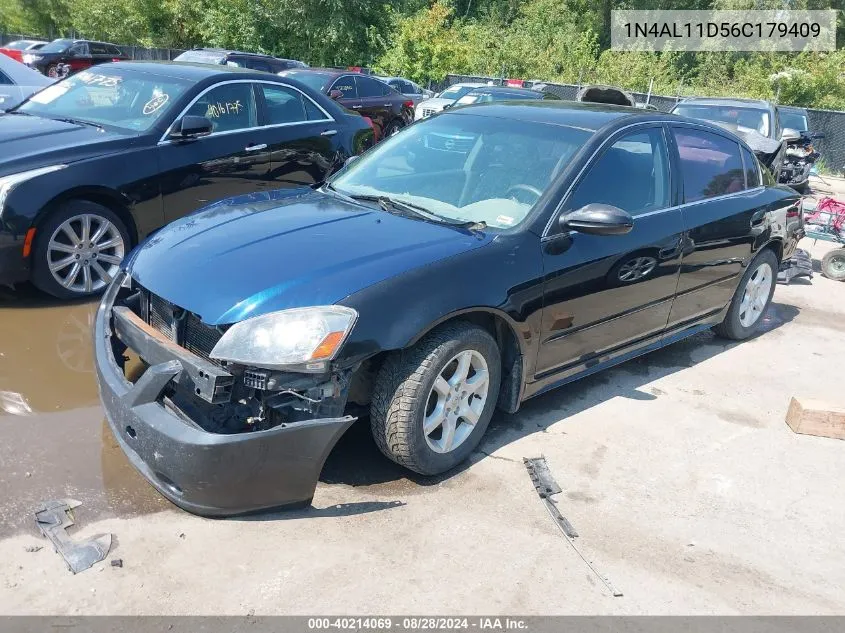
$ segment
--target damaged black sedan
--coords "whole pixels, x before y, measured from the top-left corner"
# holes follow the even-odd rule
[[[794,251],[800,198],[792,189],[777,185],[741,139],[716,126],[660,113],[608,105],[514,102],[452,109],[410,127],[350,163],[324,185],[231,198],[174,222],[135,248],[104,296],[95,324],[96,363],[101,394],[112,430],[129,459],[162,494],[186,510],[205,515],[231,515],[310,501],[327,454],[356,418],[368,418],[376,444],[387,457],[415,472],[435,475],[455,467],[477,447],[496,408],[514,413],[525,399],[712,327],[723,337],[742,340],[756,331],[772,297],[779,261]]]

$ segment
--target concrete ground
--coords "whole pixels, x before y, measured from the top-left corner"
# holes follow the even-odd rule
[[[792,395],[842,403],[845,344],[845,284],[818,276],[778,287],[761,335],[741,344],[728,344],[707,333],[532,400],[516,415],[498,414],[473,462],[451,477],[435,479],[414,478],[379,455],[364,427],[353,427],[328,460],[311,509],[239,520],[204,520],[175,509],[149,488],[127,463],[104,426],[91,373],[88,326],[92,306],[47,307],[37,299],[0,301],[0,443],[0,614],[490,614],[845,614],[845,442],[793,434],[783,420]],[[41,500],[68,497],[78,498],[76,539],[108,531],[115,537],[107,560],[74,577],[34,526],[32,512]],[[557,496],[560,509],[580,534],[576,545],[624,596],[614,598],[555,526],[532,487],[521,458],[544,454],[563,492]],[[826,245],[801,244],[819,260]]]

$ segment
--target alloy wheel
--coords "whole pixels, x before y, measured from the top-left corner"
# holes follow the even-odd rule
[[[766,306],[773,283],[773,274],[771,266],[764,262],[759,265],[748,279],[740,305],[739,312],[739,319],[742,326],[748,328],[758,321]]]
[[[77,293],[90,293],[102,290],[112,279],[117,272],[125,253],[125,245],[123,237],[117,227],[107,219],[95,214],[82,214],[69,218],[54,231],[49,241],[47,249],[47,264],[53,277],[62,287]]]
[[[619,268],[618,277],[620,281],[627,282],[635,281],[644,278],[652,272],[657,264],[657,260],[653,257],[641,256],[632,259],[626,262]]]
[[[438,375],[427,399],[423,430],[427,445],[436,453],[449,453],[464,443],[472,432],[482,413],[487,402],[489,381],[488,366],[483,356],[475,350],[467,350],[459,353],[446,364]]]

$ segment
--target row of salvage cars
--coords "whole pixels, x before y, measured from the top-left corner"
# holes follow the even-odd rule
[[[727,339],[746,339],[756,331],[773,294],[780,261],[790,256],[803,233],[799,194],[777,183],[746,142],[721,126],[644,109],[535,99],[451,107],[373,145],[371,127],[324,94],[295,79],[189,65],[117,63],[80,73],[49,87],[0,119],[5,162],[0,169],[0,265],[5,283],[30,279],[59,298],[104,293],[95,320],[95,361],[101,396],[113,434],[132,463],[160,493],[184,509],[203,515],[233,515],[309,501],[324,461],[341,434],[359,417],[368,418],[375,442],[387,457],[419,474],[443,474],[464,460],[477,447],[496,408],[514,413],[525,400],[586,375],[710,328]]]

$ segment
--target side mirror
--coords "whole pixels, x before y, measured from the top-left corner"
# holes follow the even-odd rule
[[[205,117],[190,115],[186,115],[174,124],[170,137],[175,140],[187,140],[197,138],[211,134],[213,127],[212,122]]]
[[[344,163],[344,167],[346,167],[359,158],[359,155],[352,155],[346,159]]]
[[[560,216],[559,221],[560,227],[565,230],[572,230],[587,234],[600,235],[621,235],[629,233],[633,227],[633,217],[627,212],[611,205],[595,203],[591,203],[575,211]]]
[[[800,132],[792,128],[783,128],[781,135],[781,140],[789,142],[799,141],[801,137]]]
[[[332,100],[337,100],[343,97],[343,92],[340,90],[335,89],[330,91],[329,96]]]

